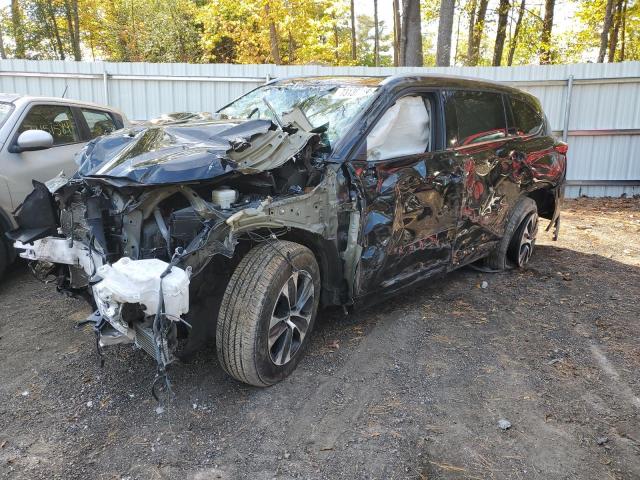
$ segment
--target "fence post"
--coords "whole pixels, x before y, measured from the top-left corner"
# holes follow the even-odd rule
[[[106,68],[106,64],[103,63],[103,85],[104,99],[104,103],[105,105],[109,105],[109,97],[108,78],[108,74]]]
[[[574,77],[573,75],[569,75],[567,82],[567,88],[565,100],[564,111],[564,120],[562,138],[563,142],[567,142],[568,138],[569,122],[570,116],[571,102]]]

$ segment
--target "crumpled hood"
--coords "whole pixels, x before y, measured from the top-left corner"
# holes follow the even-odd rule
[[[151,185],[190,182],[208,180],[235,171],[247,173],[275,168],[284,163],[303,148],[314,134],[294,128],[287,133],[269,120],[233,120],[199,121],[159,125],[145,124],[118,131],[90,142],[81,153],[79,175],[85,178],[101,178],[114,184]]]

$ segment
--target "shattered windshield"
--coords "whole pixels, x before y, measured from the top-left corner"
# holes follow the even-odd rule
[[[232,118],[252,119],[265,118],[278,122],[284,114],[298,108],[306,117],[314,128],[326,126],[326,135],[332,145],[348,129],[351,123],[360,112],[366,107],[373,97],[377,87],[361,86],[362,85],[315,84],[307,82],[269,85],[257,89],[240,98],[218,112],[227,115]],[[275,118],[274,111],[279,118]]]

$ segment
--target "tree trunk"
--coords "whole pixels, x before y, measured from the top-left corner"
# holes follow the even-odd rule
[[[493,66],[500,66],[501,64],[502,57],[506,35],[506,29],[510,6],[509,0],[500,0],[498,11],[498,21],[493,60]]]
[[[509,45],[508,60],[508,66],[512,65],[520,30],[523,17],[524,16],[526,0],[522,0],[520,5],[517,19],[515,27],[514,32]]]
[[[378,7],[378,0],[373,0],[374,12],[374,58],[375,66],[378,67],[380,66],[380,55],[379,32]]]
[[[545,0],[545,11],[542,28],[541,37],[540,60],[540,64],[551,64],[551,44],[550,46],[553,21],[555,0]]]
[[[623,12],[622,17],[622,36],[621,40],[620,59],[621,62],[625,60],[625,53],[626,31],[626,16],[628,0],[624,0]]]
[[[13,35],[15,43],[15,58],[21,59],[25,59],[25,55],[24,32],[22,22],[22,16],[20,6],[18,0],[11,0],[11,11],[12,19]]]
[[[47,0],[47,8],[46,12],[49,16],[51,24],[51,30],[54,36],[55,41],[59,54],[59,58],[65,61],[66,57],[64,50],[64,46],[61,38],[59,29],[57,25],[55,12],[52,0]]]
[[[438,33],[436,55],[436,66],[450,66],[451,48],[451,42],[454,14],[455,0],[441,0],[439,25],[438,28]]]
[[[480,0],[476,14],[473,29],[470,48],[470,55],[468,55],[468,61],[469,65],[474,66],[478,64],[480,56],[480,46],[484,30],[484,26],[487,8],[488,6],[488,0]]]
[[[394,32],[393,49],[394,47],[394,66],[400,66],[400,48],[401,28],[400,17],[399,4],[399,0],[393,0]]]
[[[467,54],[467,64],[471,64],[471,59],[473,56],[474,34],[475,28],[475,19],[477,4],[477,0],[470,0],[469,7],[469,27],[468,31]]]
[[[265,13],[269,23],[270,45],[271,56],[273,61],[276,65],[282,64],[282,62],[280,54],[278,37],[276,25],[271,17],[269,4],[267,3],[265,6]]]
[[[69,0],[64,0],[64,14],[67,20],[67,29],[69,32],[69,40],[71,43],[71,50],[75,58],[76,52],[76,31],[73,25],[73,20],[71,17],[71,5],[69,5]],[[76,61],[78,60],[76,57]]]
[[[290,28],[288,31],[288,63],[291,64],[295,63],[295,42]]]
[[[617,0],[613,29],[609,42],[608,60],[610,64],[615,61],[615,56],[618,40],[619,31],[621,26],[623,7],[623,0]]]
[[[401,31],[401,46],[400,63],[404,66],[423,66],[423,57],[421,27],[420,4],[420,0],[403,0],[402,20]]]
[[[607,0],[603,29],[601,33],[600,40],[600,47],[598,57],[598,63],[603,63],[607,49],[609,32],[611,28],[613,13],[613,8],[614,0]]]
[[[72,4],[72,14],[74,22],[75,39],[74,50],[74,57],[76,61],[80,61],[82,58],[80,42],[80,27],[78,7],[78,0],[71,0]]]
[[[339,56],[339,33],[338,24],[335,18],[335,15],[333,15],[334,27],[334,35],[335,57],[335,65],[339,65],[340,61]],[[290,30],[289,33],[291,35]]]
[[[0,25],[0,58],[2,59],[6,59],[6,54],[4,46],[4,42],[2,29],[2,25]]]
[[[354,4],[354,0],[351,0],[350,4],[351,26],[351,52],[352,60],[355,61],[357,60],[357,54],[356,31],[355,13]]]

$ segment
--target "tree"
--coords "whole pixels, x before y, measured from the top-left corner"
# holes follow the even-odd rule
[[[2,59],[6,59],[6,53],[4,45],[3,32],[3,27],[1,21],[0,24],[0,58]],[[0,15],[0,20],[2,20],[2,18]]]
[[[399,0],[393,0],[393,17],[394,33],[393,39],[394,59],[394,66],[400,66],[400,38],[401,26],[400,15]]]
[[[422,40],[421,27],[420,4],[419,0],[403,0],[400,49],[400,65],[405,66],[423,66],[423,61]]]
[[[623,16],[623,0],[617,0],[615,9],[613,30],[610,36],[608,48],[608,60],[610,63],[615,61],[615,56],[618,40],[618,36],[619,34]]]
[[[269,22],[269,29],[270,47],[272,61],[279,66],[282,62],[280,55],[278,34],[275,21],[271,14],[270,6],[270,2],[268,0],[264,7],[267,21]]]
[[[451,40],[453,25],[454,12],[455,4],[455,0],[441,0],[440,15],[440,19],[438,27],[438,34],[436,56],[436,64],[439,66],[450,66],[451,46]]]
[[[67,19],[67,26],[74,57],[74,60],[79,61],[81,60],[80,33],[80,29],[78,11],[78,0],[65,0],[64,2],[66,21]]]
[[[498,11],[498,21],[492,66],[501,66],[502,57],[506,35],[506,29],[510,6],[509,0],[500,0]]]
[[[545,0],[545,11],[542,28],[540,39],[541,46],[540,49],[540,64],[551,64],[551,37],[555,4],[555,0]]]
[[[518,15],[512,37],[509,44],[509,48],[507,64],[510,66],[513,64],[513,59],[518,41],[519,36],[523,18],[525,12],[526,0],[522,0],[518,11]]]
[[[484,30],[485,18],[488,5],[488,0],[480,0],[476,11],[476,0],[473,0],[471,4],[472,10],[470,14],[470,18],[468,40],[467,64],[471,66],[477,66],[480,56],[480,46]]]
[[[613,10],[614,0],[607,0],[605,17],[600,39],[600,47],[597,61],[599,63],[603,63],[607,51],[609,31],[610,31],[613,17]]]
[[[375,66],[378,67],[380,66],[380,36],[378,14],[378,4],[377,0],[373,0],[374,12],[374,52]]]
[[[365,15],[358,15],[357,20],[358,29],[357,34],[358,56],[357,60],[359,65],[374,66],[376,61],[374,49],[375,21],[371,16]],[[393,59],[388,53],[392,45],[392,39],[391,34],[385,33],[385,22],[381,19],[378,24],[380,56],[380,66],[391,66],[393,63]]]
[[[354,4],[354,0],[350,0],[350,17],[351,23],[350,21],[351,35],[351,52],[352,60],[355,62],[357,59],[356,30],[355,13]]]
[[[15,57],[19,59],[25,58],[25,45],[23,25],[21,8],[18,0],[11,0],[11,12],[13,32],[13,36],[15,44]]]

